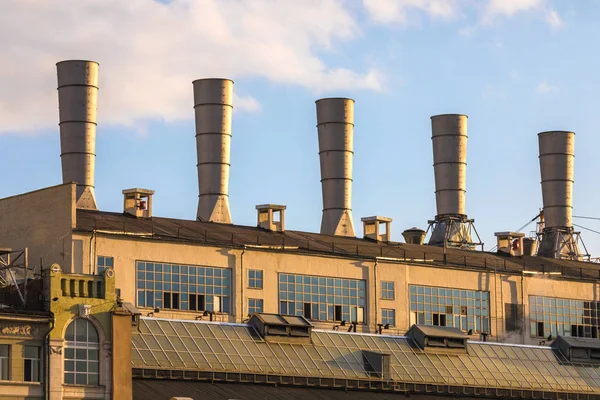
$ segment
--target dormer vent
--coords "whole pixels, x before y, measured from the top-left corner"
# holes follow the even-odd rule
[[[558,348],[564,356],[572,362],[591,363],[600,363],[600,340],[595,338],[575,337],[568,337],[558,336],[557,340],[553,343],[553,347],[558,347]]]
[[[520,256],[524,255],[524,238],[525,234],[518,232],[496,232],[495,235],[497,238],[497,252],[501,253],[505,253],[514,256]]]
[[[253,326],[265,341],[272,342],[298,343],[311,344],[311,339],[312,325],[307,319],[302,316],[283,315],[277,314],[255,313],[250,317],[249,324]]]
[[[451,327],[417,325],[413,325],[407,333],[407,336],[413,339],[418,345],[422,349],[426,351],[434,351],[448,353],[463,353],[467,351],[467,343],[468,335],[457,328]]]
[[[391,227],[392,218],[389,218],[381,216],[373,216],[369,217],[364,217],[360,219],[363,223],[363,237],[378,241],[379,242],[389,242],[391,238]]]
[[[285,205],[266,204],[256,205],[257,215],[257,223],[258,227],[272,231],[283,232],[284,230],[284,214],[286,209]]]
[[[124,213],[132,215],[138,218],[152,218],[152,197],[156,191],[139,188],[125,189],[122,192],[124,196]]]

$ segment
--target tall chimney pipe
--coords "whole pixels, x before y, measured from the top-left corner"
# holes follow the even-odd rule
[[[539,148],[539,155],[545,226],[547,228],[557,227],[572,228],[572,200],[574,176],[574,142],[575,136],[574,132],[558,131],[547,131],[538,134]]]
[[[75,60],[57,62],[59,110],[62,173],[63,183],[76,182],[76,208],[97,209],[94,188],[96,133],[96,122],[98,87],[98,63],[93,61]]]
[[[199,196],[197,215],[197,220],[231,224],[231,219],[228,196],[230,160],[231,127],[232,115],[233,81],[226,79],[201,79],[193,81],[196,133],[197,161]]]
[[[543,206],[544,227],[538,249],[538,255],[547,257],[578,260],[588,255],[582,255],[578,245],[579,233],[573,231],[572,214],[572,201],[574,177],[574,147],[575,133],[567,131],[546,131],[538,134],[539,152]]]
[[[435,184],[437,215],[450,215],[461,216],[465,215],[466,176],[467,134],[467,115],[449,114],[447,115],[437,115],[431,117]]]
[[[325,98],[316,101],[317,122],[323,204],[323,210],[320,234],[344,236],[355,236],[351,205],[354,110],[354,100],[345,98]]]
[[[444,114],[431,117],[436,202],[437,214],[433,221],[429,221],[432,232],[429,242],[430,245],[455,247],[466,249],[472,249],[477,245],[483,245],[480,241],[475,243],[472,238],[473,220],[468,219],[465,210],[466,185],[467,125],[467,116],[460,114]],[[475,235],[479,238],[475,230]]]

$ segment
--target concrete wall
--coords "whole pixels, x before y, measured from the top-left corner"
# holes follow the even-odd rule
[[[85,271],[94,271],[97,255],[114,257],[116,276],[116,287],[120,289],[123,300],[137,304],[135,270],[135,261],[146,261],[232,268],[232,313],[215,317],[217,321],[240,322],[247,317],[248,298],[264,299],[264,312],[279,312],[278,273],[290,273],[367,280],[367,308],[365,312],[366,324],[358,327],[358,331],[375,332],[377,323],[381,322],[381,308],[391,308],[396,310],[396,326],[387,331],[392,334],[404,334],[410,326],[409,314],[409,284],[459,289],[490,291],[490,321],[491,335],[487,340],[531,344],[539,344],[540,338],[530,338],[528,318],[528,296],[535,295],[593,300],[598,298],[598,288],[592,283],[514,275],[496,274],[492,271],[475,271],[458,268],[452,269],[429,266],[408,265],[398,262],[364,260],[325,256],[287,253],[250,248],[245,250],[202,245],[160,241],[147,238],[128,237],[98,233],[92,239],[91,234],[77,233],[73,237],[89,244],[83,250],[84,266]],[[525,307],[525,320],[523,333],[505,332],[505,303],[524,303]],[[154,316],[165,318],[192,319],[198,317],[198,313],[187,311],[163,310]],[[248,288],[248,269],[263,269],[263,289]],[[381,281],[393,281],[395,286],[395,298],[389,301],[381,298]],[[333,329],[334,322],[312,321],[318,329]],[[93,264],[89,265],[90,238],[91,244]],[[153,310],[147,308],[142,310],[144,316]],[[481,339],[476,333],[472,339]]]
[[[73,250],[73,244],[71,240],[71,230],[75,222],[75,184],[69,183],[11,197],[0,199],[0,247],[7,247],[17,250],[27,247],[29,252],[29,266],[39,266],[42,257],[45,266],[57,262],[67,271],[71,271]]]
[[[112,356],[112,385],[113,391],[111,400],[132,400],[132,379],[131,356],[132,347],[131,343],[132,337],[132,317],[130,313],[115,311],[112,315],[112,335],[113,339]]]

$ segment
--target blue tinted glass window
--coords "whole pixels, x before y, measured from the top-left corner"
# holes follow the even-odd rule
[[[254,299],[250,298],[249,300],[248,298],[248,314],[251,315],[256,312],[257,313],[262,313],[263,311],[263,300],[261,299]]]
[[[393,309],[382,309],[382,322],[380,322],[384,325],[390,325],[387,327],[391,327],[395,326],[395,310]]]
[[[114,258],[112,257],[102,256],[98,256],[97,259],[97,270],[96,274],[99,275],[103,275],[106,269],[110,267],[114,269]],[[143,266],[138,263],[137,265],[137,269],[143,268]]]
[[[567,299],[553,298],[541,296],[529,296],[529,315],[531,336],[543,338],[555,338],[559,335],[564,336],[586,337],[593,338],[600,338],[600,302],[596,301],[573,300]],[[490,300],[485,297],[485,304]]]
[[[262,289],[263,287],[263,271],[261,270],[249,270],[248,282],[248,286],[251,288],[255,288]]]
[[[302,315],[309,319],[319,320],[342,321],[364,323],[365,319],[364,308],[366,295],[364,290],[357,290],[351,288],[365,288],[364,280],[333,278],[288,274],[279,274],[279,288],[280,314]]]

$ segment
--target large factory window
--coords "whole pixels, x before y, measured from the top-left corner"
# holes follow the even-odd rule
[[[230,269],[224,268],[193,266],[137,261],[136,266],[137,306],[144,307],[194,311],[211,311],[228,313],[230,309],[231,273]]]
[[[327,321],[343,321],[364,323],[364,311],[366,295],[366,282],[362,280],[323,277],[280,273],[279,279],[280,314],[302,315],[309,319]]]
[[[417,324],[455,327],[465,331],[484,332],[489,333],[489,292],[409,285],[410,297],[410,325]]]
[[[529,303],[530,307],[529,316],[530,320],[531,336],[545,338],[551,335],[555,339],[558,335],[565,336],[570,336],[594,338],[599,338],[600,320],[600,302],[546,297],[540,296],[529,296]]]

